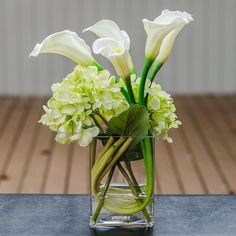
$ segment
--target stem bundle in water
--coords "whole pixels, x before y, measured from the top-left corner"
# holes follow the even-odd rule
[[[124,154],[132,143],[133,139],[132,137],[121,137],[115,141],[115,138],[110,138],[96,159],[96,160],[92,169],[92,194],[98,198],[98,204],[92,219],[95,223],[97,220],[101,210],[103,208],[112,213],[122,215],[129,215],[137,213],[141,211],[144,215],[147,221],[147,222],[151,222],[151,218],[147,211],[146,207],[152,199],[153,187],[153,170],[152,147],[151,141],[149,137],[145,137],[145,138],[141,143],[141,148],[144,161],[146,177],[147,180],[146,193],[142,199],[140,196],[142,191],[135,177],[131,167],[131,163],[125,159],[125,162],[128,173],[120,163],[120,159]],[[109,186],[116,166],[117,166],[129,185],[130,190],[117,188]],[[132,199],[127,199],[112,197],[112,195],[127,194],[127,192],[131,193],[135,197]],[[109,172],[106,182],[104,186],[101,185],[101,181],[108,172]]]

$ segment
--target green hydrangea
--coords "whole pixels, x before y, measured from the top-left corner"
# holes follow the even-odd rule
[[[150,80],[147,79],[145,87],[145,97],[148,93],[148,101],[147,108],[150,115],[150,122],[152,134],[156,137],[167,141],[172,143],[172,139],[168,135],[169,130],[172,128],[178,128],[181,123],[177,118],[176,113],[175,115],[176,108],[171,97],[171,95],[166,92],[162,89],[160,85],[154,82],[151,84]],[[131,80],[132,85],[136,101],[138,101],[139,92],[140,78],[135,79],[134,76]],[[121,86],[124,86],[124,82],[120,80]]]
[[[94,66],[84,67],[78,65],[71,74],[70,74],[60,83],[53,84],[52,89],[53,95],[48,102],[46,106],[43,107],[45,112],[40,121],[43,124],[48,126],[53,131],[57,132],[56,141],[63,143],[78,141],[80,146],[86,146],[91,142],[93,137],[97,136],[99,132],[99,128],[95,124],[92,114],[97,111],[107,119],[117,115],[128,107],[127,103],[124,100],[120,91],[120,85],[116,81],[114,76],[111,76],[107,70],[99,71]]]
[[[150,120],[153,134],[157,137],[158,137],[169,142],[172,142],[172,140],[168,135],[169,130],[172,128],[178,128],[181,123],[178,119],[177,121],[177,115],[175,114],[176,108],[173,102],[171,95],[166,92],[162,89],[160,85],[153,82],[151,87],[146,90],[149,95],[148,108],[150,115]]]
[[[47,104],[44,108],[45,114],[41,117],[40,122],[45,125],[49,126],[51,130],[57,132],[56,141],[63,143],[78,141],[80,146],[87,146],[92,140],[92,138],[97,136],[100,130],[94,119],[94,114],[98,113],[108,121],[122,112],[128,109],[129,105],[120,91],[121,86],[124,86],[124,82],[121,79],[118,83],[113,75],[112,77],[107,70],[99,71],[93,66],[85,67],[78,65],[61,83],[57,83],[52,85],[53,96],[49,100]],[[152,87],[147,81],[145,93],[149,93],[148,106],[147,106],[150,116],[151,130],[155,136],[171,142],[171,139],[168,135],[168,131],[172,128],[177,128],[180,123],[176,118],[174,105],[171,96],[161,89],[160,85],[153,83]],[[138,100],[138,94],[140,78],[136,79],[132,78],[131,80],[136,100]]]

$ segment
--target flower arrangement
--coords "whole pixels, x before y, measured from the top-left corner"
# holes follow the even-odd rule
[[[102,209],[116,215],[125,216],[142,213],[147,226],[152,226],[152,212],[147,210],[147,206],[152,202],[154,176],[153,171],[153,151],[152,136],[172,142],[168,134],[171,128],[177,128],[180,124],[175,113],[175,106],[170,95],[163,90],[154,80],[157,73],[169,57],[175,40],[178,34],[184,26],[194,19],[186,12],[164,10],[154,21],[143,20],[144,28],[147,34],[147,40],[145,50],[145,62],[141,77],[137,75],[129,50],[130,44],[130,39],[127,33],[119,28],[117,24],[110,20],[102,20],[82,32],[91,31],[99,37],[93,44],[93,52],[107,58],[115,67],[118,77],[112,75],[100,65],[92,55],[90,48],[76,33],[67,30],[50,35],[34,48],[30,56],[37,56],[41,53],[56,53],[67,57],[77,64],[73,72],[68,75],[63,81],[52,85],[53,96],[49,99],[47,106],[43,107],[45,113],[39,121],[56,133],[56,140],[62,144],[76,141],[82,147],[91,144],[91,161],[92,165],[91,174],[92,195],[95,196],[95,206],[91,216],[92,226],[96,226]],[[137,181],[132,170],[132,161],[143,160],[147,183],[141,186]],[[111,180],[116,167],[121,172],[127,182],[128,189],[111,185]],[[102,148],[96,154],[99,140],[101,141]],[[124,199],[127,194],[134,198]],[[122,198],[111,198],[118,195]]]

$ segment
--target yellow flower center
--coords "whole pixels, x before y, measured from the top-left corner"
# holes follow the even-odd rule
[[[121,53],[122,52],[121,48],[118,47],[113,50],[117,53]]]

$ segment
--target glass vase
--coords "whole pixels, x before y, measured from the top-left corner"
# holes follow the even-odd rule
[[[90,225],[92,228],[111,227],[153,227],[153,197],[154,175],[154,166],[153,162],[154,156],[154,138],[150,136],[144,137],[106,137],[102,136],[93,140],[90,146],[91,168],[91,208]]]

